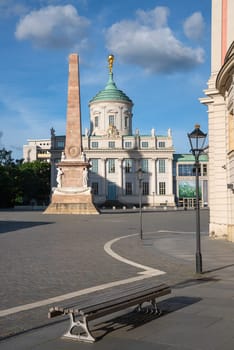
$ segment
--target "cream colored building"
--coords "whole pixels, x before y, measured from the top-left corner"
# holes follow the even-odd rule
[[[234,0],[212,0],[212,22],[211,31],[212,35],[211,42],[211,75],[208,84],[208,88],[204,91],[206,96],[200,101],[208,107],[209,155],[209,176],[208,180],[209,186],[209,198],[210,214],[209,233],[211,237],[227,239],[234,242],[234,120],[233,116],[234,90],[234,23],[233,19],[234,13]]]
[[[29,162],[37,160],[50,162],[48,161],[50,161],[51,152],[50,154],[51,144],[51,140],[49,139],[28,139],[28,144],[23,146],[23,154],[24,162]]]

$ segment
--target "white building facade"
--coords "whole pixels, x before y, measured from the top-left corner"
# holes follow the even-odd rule
[[[154,205],[169,205],[174,206],[172,167],[173,157],[172,152],[171,137],[167,137],[145,136],[136,135],[132,136],[112,137],[100,136],[83,137],[83,148],[86,155],[89,159],[92,166],[89,173],[89,179],[90,185],[93,189],[94,199],[96,203],[103,203],[106,201],[118,201],[126,205],[138,203],[139,197],[139,189],[138,170],[141,168],[143,172],[142,185],[143,204]],[[163,145],[158,149],[158,143]]]
[[[106,87],[97,94],[89,103],[90,111],[90,130],[83,138],[83,150],[91,162],[89,181],[93,191],[95,203],[103,203],[106,201],[118,201],[126,205],[138,203],[139,197],[139,189],[138,170],[141,168],[143,172],[142,187],[143,203],[150,205],[159,205],[163,203],[170,205],[174,205],[172,169],[173,153],[173,147],[171,134],[169,129],[167,136],[156,136],[155,130],[151,130],[151,135],[140,135],[138,129],[133,136],[132,129],[132,120],[133,116],[132,112],[133,102],[122,91],[117,88],[113,78],[112,68],[109,73],[109,78]]]
[[[234,95],[233,91],[234,79],[234,23],[233,19],[234,13],[234,0],[212,0],[212,26],[211,31],[212,35],[211,42],[211,75],[208,84],[208,88],[204,91],[206,96],[200,101],[208,107],[209,148],[209,175],[208,179],[209,187],[209,200],[210,214],[209,233],[211,237],[227,239],[234,242],[234,124],[233,111]]]
[[[23,146],[23,154],[24,162],[29,162],[33,160],[37,160],[50,162],[50,158],[51,154],[50,152],[51,146],[51,140],[49,139],[28,139],[28,144]]]

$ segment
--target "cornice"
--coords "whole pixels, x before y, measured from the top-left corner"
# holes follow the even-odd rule
[[[228,51],[226,55],[224,63],[219,72],[217,76],[216,83],[216,87],[223,96],[225,95],[225,91],[228,91],[230,87],[233,80],[234,70],[234,42],[233,42]]]

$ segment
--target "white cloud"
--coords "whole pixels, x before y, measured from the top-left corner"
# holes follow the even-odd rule
[[[164,7],[157,7],[150,11],[139,10],[135,21],[127,20],[121,21],[112,25],[106,32],[106,41],[108,50],[114,54],[117,54],[124,62],[137,65],[143,67],[146,71],[156,73],[171,73],[179,71],[188,70],[199,64],[203,63],[204,59],[204,52],[202,48],[194,48],[186,46],[176,38],[174,34],[168,25],[167,20],[169,13],[168,9]]]
[[[205,23],[202,15],[200,12],[196,12],[194,13],[184,21],[184,32],[186,36],[190,39],[194,39],[196,40],[201,39],[204,33]]]
[[[89,20],[84,17],[79,16],[76,8],[71,5],[67,5],[65,6],[50,6],[39,9],[41,10],[31,12],[21,19],[17,25],[15,35],[18,40],[28,40],[32,41],[33,45],[37,47],[48,48],[72,48],[75,44],[83,47],[86,43],[86,31],[89,25]]]
[[[166,7],[157,7],[150,11],[138,10],[137,10],[136,14],[140,22],[141,22],[146,25],[153,26],[151,27],[159,28],[167,26],[167,19],[169,15],[169,9]]]

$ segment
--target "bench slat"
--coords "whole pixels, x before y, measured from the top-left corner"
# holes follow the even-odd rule
[[[98,309],[94,312],[89,313],[87,316],[87,320],[91,320],[100,317],[122,310],[128,307],[129,307],[149,301],[153,300],[157,297],[166,295],[170,293],[171,291],[167,289],[168,290],[161,291],[160,294],[155,292],[150,294],[146,296],[140,296],[136,298],[127,300],[125,302],[117,303]],[[83,314],[86,315],[86,312]]]
[[[94,292],[80,296],[78,297],[79,303],[81,303],[85,302],[93,297],[96,300],[100,298],[104,298],[105,299],[110,297],[110,299],[115,296],[115,295],[123,292],[124,293],[128,291],[135,290],[140,290],[145,289],[156,286],[158,282],[158,279],[157,281],[153,278],[152,277],[152,281],[147,280],[147,282],[144,282],[145,280],[139,282],[139,281],[121,285],[105,289],[100,291]],[[77,297],[75,301],[76,302],[67,301],[69,302],[63,302],[63,305],[67,307],[72,307],[77,304]]]
[[[72,303],[70,302],[66,303],[66,301],[61,308],[73,308],[77,306],[77,303],[82,306],[99,303],[103,301],[113,300],[111,299],[118,297],[124,293],[124,295],[127,293],[140,291],[143,290],[147,290],[152,287],[155,287],[155,283],[150,284],[152,283],[146,285],[142,283],[139,284],[131,283],[130,286],[128,285],[119,286],[115,288],[109,288],[105,290],[88,294],[78,297],[78,301],[76,298],[76,301]],[[55,308],[51,306],[50,311],[51,311]]]
[[[157,294],[159,295],[166,287],[163,285],[161,285],[160,288],[154,289],[156,288],[151,288],[147,290],[135,293],[129,293],[124,295],[118,296],[116,296],[116,297],[98,304],[98,303],[93,304],[86,308],[82,308],[82,313],[96,312],[94,311],[97,309],[107,307],[110,305],[117,303],[121,303],[130,299],[136,299],[140,297],[144,297],[148,295]]]
[[[133,285],[132,288],[127,288],[121,290],[117,290],[113,293],[106,293],[99,298],[95,296],[95,293],[92,293],[92,297],[88,296],[82,300],[80,298],[74,303],[69,305],[59,306],[55,306],[49,309],[49,316],[50,318],[54,317],[58,315],[71,313],[78,314],[85,314],[93,312],[101,308],[104,309],[112,306],[117,303],[129,302],[129,298],[133,300],[139,297],[145,297],[147,294],[152,295],[156,295],[161,296],[163,292],[167,294],[170,292],[170,288],[166,284],[161,284],[157,286],[152,287],[153,284],[147,287],[141,284],[142,285],[138,286],[136,291]]]
[[[117,302],[121,303],[122,302],[139,297],[139,296],[143,296],[154,293],[158,293],[165,288],[165,285],[161,285],[156,288],[152,288],[146,289],[140,291],[128,293],[120,295],[116,295],[113,299],[113,296],[112,299],[106,300],[102,302],[97,303],[97,300],[92,306],[91,304],[87,307],[81,307],[82,313],[88,313],[96,310],[97,308],[106,307],[110,304],[111,305],[116,303]]]
[[[120,294],[129,292],[133,290],[134,291],[138,291],[145,290],[152,287],[154,287],[158,284],[154,282],[156,281],[148,281],[148,279],[146,283],[142,282],[135,282],[128,284],[126,284],[115,287],[108,288],[104,290],[96,292],[94,292],[78,297],[79,303],[80,304],[86,303],[86,301],[91,302],[92,298],[96,301],[101,301],[102,297],[105,300],[110,299],[110,300],[116,296],[119,296]],[[71,308],[77,305],[77,298],[74,303],[70,301],[66,303],[66,302],[63,303],[64,307]]]

